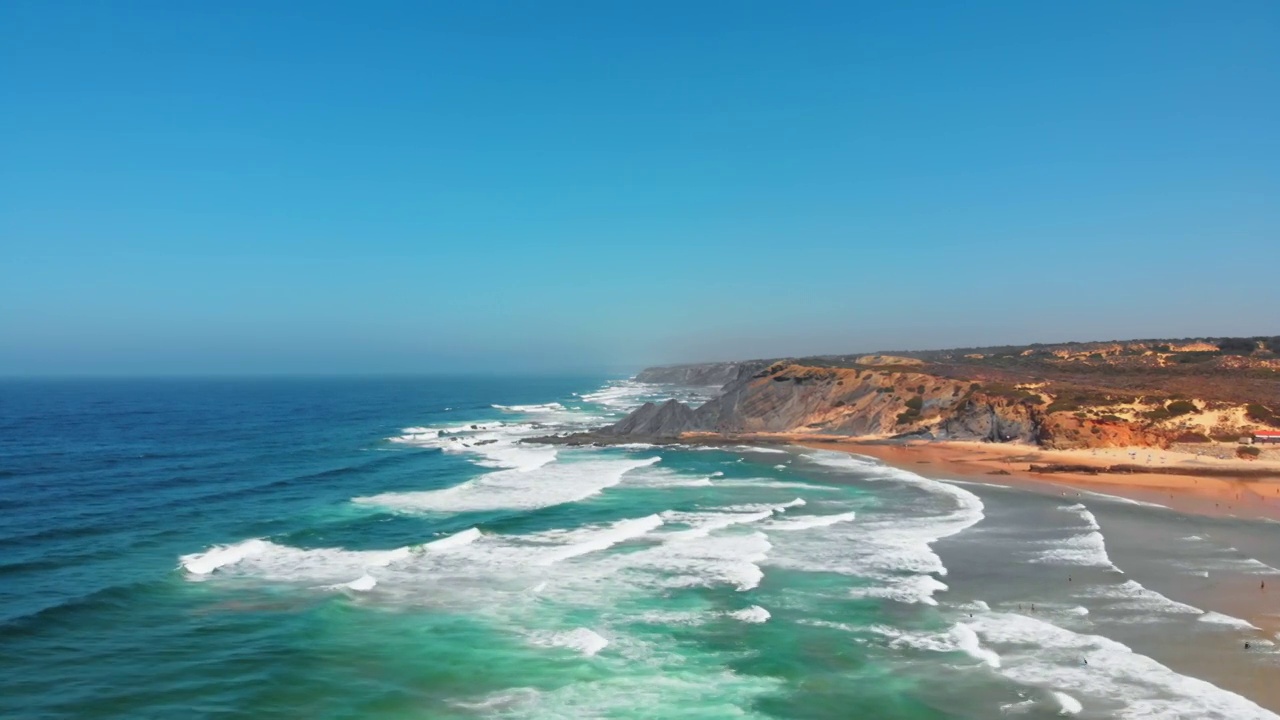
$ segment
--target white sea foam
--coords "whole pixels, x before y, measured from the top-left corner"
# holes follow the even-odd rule
[[[1124,718],[1196,718],[1205,720],[1272,719],[1277,717],[1243,697],[1198,679],[1182,675],[1150,658],[1134,652],[1126,646],[1102,636],[1079,634],[1037,619],[1014,614],[994,613],[977,616],[970,624],[982,642],[997,649],[1001,657],[1000,673],[1016,682],[1045,689],[1053,693],[1063,710],[1083,708],[1083,702],[1065,703],[1059,694],[1069,691],[1073,700],[1079,696],[1099,705],[1100,716]]]
[[[970,626],[963,623],[956,623],[949,631],[951,636],[959,650],[993,668],[999,668],[1001,664],[1000,656],[995,652],[987,648],[982,647],[976,632]]]
[[[758,479],[733,479],[716,483],[717,487],[728,488],[752,488],[785,489],[812,491],[840,492],[842,488],[834,486],[814,484],[796,481],[781,481]]]
[[[1138,506],[1158,509],[1169,510],[1168,506],[1163,505],[1156,503],[1138,500],[1130,498],[1092,491],[1078,491],[1085,495],[1115,503]]]
[[[1088,509],[1084,504],[1076,504],[1071,506],[1061,507],[1058,510],[1074,513],[1080,516],[1088,528],[1096,531],[1101,529],[1095,516]]]
[[[777,530],[790,531],[826,527],[843,522],[850,522],[854,520],[856,513],[852,511],[848,512],[826,515],[792,516],[787,520],[775,520],[767,526],[766,530]]]
[[[757,605],[754,605],[747,608],[730,612],[729,615],[743,622],[758,624],[767,622],[771,616],[768,610]]]
[[[1208,611],[1197,618],[1198,621],[1207,623],[1224,625],[1246,630],[1259,630],[1259,628],[1246,620],[1228,615],[1212,611]]]
[[[407,559],[412,555],[409,546],[388,550],[355,551],[338,548],[301,549],[256,539],[192,555],[183,556],[180,563],[193,575],[207,575],[215,571],[254,575],[273,581],[318,584],[324,587],[341,586],[364,591],[373,587],[367,570],[371,568],[384,568]],[[348,580],[356,575],[357,581]]]
[[[470,544],[481,537],[481,533],[478,529],[473,527],[438,540],[427,543],[421,546],[421,550],[429,552],[442,552]]]
[[[1128,580],[1123,583],[1095,586],[1085,591],[1081,596],[1106,601],[1110,610],[1132,613],[1142,620],[1158,620],[1152,614],[1202,614],[1199,608],[1175,601],[1132,580]]]
[[[617,459],[595,458],[571,462],[558,462],[529,471],[506,470],[489,473],[456,486],[441,490],[389,493],[352,499],[357,504],[373,505],[404,512],[437,512],[450,513],[506,509],[529,510],[582,500],[618,483],[628,471],[659,462],[659,457],[643,459],[623,458]]]
[[[565,409],[565,406],[558,402],[550,402],[552,403],[520,405],[505,405],[495,404],[490,407],[506,412],[525,413],[535,413],[549,411],[560,411]]]
[[[530,423],[485,422],[439,428],[412,427],[403,429],[401,435],[390,438],[391,442],[419,447],[434,448],[450,453],[466,453],[475,456],[474,462],[485,467],[530,471],[556,460],[557,451],[554,447],[520,443],[522,439],[539,434],[546,434],[547,430]]]
[[[744,512],[687,513],[668,511],[662,515],[669,522],[691,525],[690,529],[674,531],[666,534],[664,538],[670,541],[681,541],[704,537],[715,531],[739,524],[753,523],[772,517],[774,509],[766,509]]]
[[[710,534],[703,536],[680,536],[649,550],[628,554],[629,571],[646,573],[650,583],[670,587],[730,585],[742,592],[757,587],[765,574],[758,564],[765,560],[772,546],[767,535],[759,531],[746,534]]]
[[[1095,530],[1062,540],[1047,541],[1053,547],[1036,553],[1032,562],[1107,568],[1121,572],[1110,559],[1107,553],[1104,538],[1101,533]]]
[[[1110,559],[1106,549],[1105,540],[1095,516],[1082,503],[1069,506],[1061,506],[1059,510],[1077,515],[1083,521],[1084,531],[1064,540],[1050,540],[1038,544],[1051,546],[1034,554],[1032,562],[1106,568],[1122,572]]]
[[[562,647],[574,650],[587,657],[592,657],[608,646],[609,641],[598,633],[588,628],[578,628],[571,631],[547,634],[534,637],[534,644],[546,646]]]
[[[1069,716],[1079,714],[1083,709],[1083,705],[1073,697],[1065,693],[1058,691],[1051,691],[1050,693],[1053,698],[1058,704],[1060,709],[1058,714]]]
[[[232,545],[216,546],[202,553],[185,555],[180,558],[180,564],[190,573],[197,575],[207,575],[219,568],[237,563],[246,558],[260,554],[268,548],[269,543],[260,539],[250,539]]]
[[[933,597],[936,592],[949,590],[948,586],[931,575],[923,574],[919,575],[911,575],[891,580],[881,585],[854,588],[849,591],[850,596],[856,598],[872,598],[892,600],[906,604],[938,605],[937,600]]]
[[[537,559],[535,564],[544,566],[549,565],[582,555],[599,551],[633,538],[641,536],[662,525],[664,520],[656,514],[645,517],[619,521],[599,532],[591,532],[589,537],[552,551]]]
[[[375,578],[368,574],[366,574],[342,586],[346,588],[357,591],[367,591],[372,589],[376,586],[377,582]]]
[[[777,448],[745,445],[732,446],[732,450],[740,452],[747,452],[767,454],[787,454],[787,450]]]
[[[686,487],[706,487],[713,486],[712,478],[719,476],[715,474],[702,477],[693,477],[677,470],[664,468],[660,466],[652,466],[644,468],[639,468],[628,473],[624,481],[627,486],[638,486],[667,488]]]
[[[841,573],[872,581],[872,585],[856,587],[853,596],[889,599],[906,603],[936,604],[932,594],[947,587],[937,577],[946,575],[947,569],[930,545],[939,539],[960,533],[983,519],[983,505],[978,496],[961,487],[883,465],[872,459],[836,452],[820,451],[804,455],[806,459],[822,466],[849,471],[862,480],[897,483],[923,492],[919,499],[910,504],[911,511],[863,516],[857,523],[835,522],[819,534],[797,533],[778,537],[779,546],[770,555],[769,562],[798,570]]]

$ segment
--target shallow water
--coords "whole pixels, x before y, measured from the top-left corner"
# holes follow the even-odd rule
[[[1261,680],[1276,668],[1273,639],[1236,617],[1226,586],[1269,576],[1280,561],[1278,526],[1196,518],[1100,497],[1059,497],[926,478],[867,459],[817,451],[768,448],[554,448],[519,444],[520,438],[599,424],[672,389],[590,378],[388,379],[384,380],[94,381],[5,382],[0,396],[0,717],[466,718],[470,717],[889,718],[1094,717],[1272,718]],[[674,394],[695,401],[709,389],[679,389]]]

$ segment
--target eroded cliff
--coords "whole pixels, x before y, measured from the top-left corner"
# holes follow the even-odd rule
[[[931,363],[903,357],[878,355],[858,357],[845,367],[798,361],[780,361],[770,364],[736,365],[721,394],[698,408],[691,408],[674,401],[640,408],[620,422],[593,435],[603,439],[673,439],[689,433],[740,435],[767,433],[794,433],[872,438],[908,438],[1029,443],[1051,448],[1077,448],[1119,446],[1166,446],[1178,442],[1231,441],[1254,426],[1249,419],[1264,411],[1226,402],[1179,398],[1159,393],[1140,395],[1090,386],[1042,381],[1006,382],[979,374],[958,374]],[[686,367],[680,377],[724,377],[726,363],[700,373]]]

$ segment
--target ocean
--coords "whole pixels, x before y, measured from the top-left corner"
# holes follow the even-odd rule
[[[619,378],[422,378],[365,379],[8,380],[0,382],[0,718],[877,718],[1277,718],[1270,679],[1280,667],[1275,638],[1239,616],[1242,596],[1280,573],[1280,524],[1182,515],[1157,505],[1073,490],[1043,492],[935,478],[855,456],[795,447],[558,447],[521,444],[520,439],[609,423],[646,400],[705,398],[714,389],[650,386]]]

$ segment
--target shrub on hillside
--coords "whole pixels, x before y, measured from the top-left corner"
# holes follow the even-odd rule
[[[1141,414],[1146,419],[1153,421],[1160,421],[1172,417],[1172,413],[1165,407],[1159,407],[1147,412]]]
[[[1268,425],[1275,427],[1280,427],[1280,415],[1278,415],[1265,406],[1255,403],[1251,403],[1246,406],[1246,416],[1251,421]]]
[[[1238,447],[1236,453],[1237,457],[1244,459],[1256,459],[1261,453],[1259,448],[1251,446],[1242,446]]]
[[[1257,347],[1257,341],[1251,339],[1241,338],[1230,338],[1221,340],[1217,343],[1222,354],[1243,355],[1247,355],[1252,353]]]
[[[1171,416],[1177,416],[1200,411],[1193,402],[1186,400],[1176,400],[1165,406]]]

